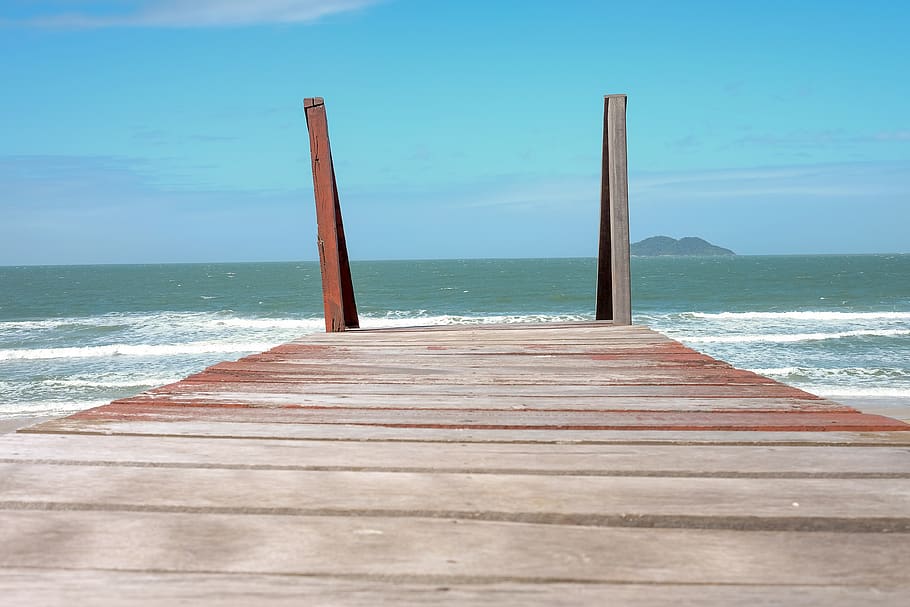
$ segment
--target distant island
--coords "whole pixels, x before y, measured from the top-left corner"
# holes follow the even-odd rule
[[[710,256],[735,255],[734,251],[714,245],[698,237],[686,237],[679,239],[663,236],[654,236],[632,244],[631,249],[631,255],[636,256]]]

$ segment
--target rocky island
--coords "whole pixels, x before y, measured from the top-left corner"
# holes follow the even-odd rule
[[[736,255],[732,250],[714,245],[701,238],[695,237],[686,237],[679,239],[663,236],[654,236],[632,244],[631,249],[631,255],[636,256],[709,256]]]

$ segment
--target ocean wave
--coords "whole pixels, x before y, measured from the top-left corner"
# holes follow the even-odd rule
[[[121,356],[165,356],[222,353],[260,352],[274,347],[277,343],[256,342],[250,343],[214,342],[192,342],[186,343],[159,345],[114,344],[97,346],[35,349],[12,349],[0,350],[0,361],[9,360],[29,360],[52,359],[95,358]]]
[[[818,380],[830,380],[834,379],[851,380],[910,380],[910,369],[891,367],[868,367],[826,368],[791,366],[787,367],[763,368],[753,368],[748,370],[761,375],[779,377],[797,377]]]
[[[874,337],[898,337],[910,335],[910,329],[883,329],[875,330],[860,329],[848,331],[825,333],[764,334],[722,335],[698,336],[685,336],[679,337],[689,343],[699,343],[703,344],[718,343],[736,344],[741,343],[788,343],[833,340],[849,338]]]
[[[459,315],[428,315],[426,310],[390,311],[381,314],[361,314],[359,317],[361,328],[381,328],[438,325],[479,324],[500,324],[563,322],[591,320],[590,316],[571,314],[532,314],[481,316]],[[212,319],[206,322],[207,326],[214,328],[224,327],[229,328],[261,330],[276,329],[296,330],[306,332],[322,331],[325,325],[323,317],[302,319],[282,318],[259,318],[236,317]]]
[[[323,317],[295,318],[276,318],[235,316],[228,310],[216,312],[167,312],[145,313],[114,313],[95,316],[58,318],[40,320],[0,321],[0,331],[11,330],[49,330],[72,327],[124,327],[173,326],[184,325],[195,327],[254,329],[280,329],[321,330],[324,325]],[[394,323],[424,324],[528,323],[578,321],[591,320],[591,315],[565,313],[561,314],[468,315],[429,315],[426,310],[392,310],[379,314],[361,313],[360,320],[370,325]]]
[[[116,389],[121,388],[139,388],[147,386],[160,386],[170,384],[179,381],[182,377],[150,377],[138,375],[135,377],[116,380],[108,380],[103,378],[91,379],[77,379],[73,378],[46,380],[41,381],[39,385],[48,387],[53,389],[60,388]]]
[[[910,388],[890,387],[874,387],[870,386],[854,387],[828,386],[814,386],[811,391],[816,394],[825,398],[860,398],[865,397],[870,398],[881,397],[910,399]]]
[[[28,416],[57,416],[69,414],[109,404],[109,400],[76,400],[54,401],[43,400],[39,401],[21,401],[0,407],[0,418],[8,418]]]
[[[93,316],[52,318],[37,320],[0,321],[0,331],[20,331],[51,330],[63,328],[90,328],[107,327],[112,328],[161,323],[198,322],[202,319],[213,314],[209,312],[168,312],[164,311],[151,313],[110,313]]]
[[[716,313],[688,312],[677,315],[686,318],[713,320],[731,320],[735,321],[748,320],[784,320],[844,322],[877,320],[898,321],[910,321],[910,312],[848,312],[826,311],[790,311],[786,312],[724,312]]]
[[[296,319],[284,318],[252,318],[236,317],[234,318],[221,318],[209,320],[205,323],[211,328],[224,327],[244,329],[293,329],[311,332],[323,329],[325,325],[323,318]]]

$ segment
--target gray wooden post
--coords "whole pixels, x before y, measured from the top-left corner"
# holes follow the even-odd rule
[[[601,209],[595,319],[600,320],[611,320],[618,325],[631,325],[631,287],[629,229],[626,109],[627,95],[607,95],[604,99],[604,116]]]

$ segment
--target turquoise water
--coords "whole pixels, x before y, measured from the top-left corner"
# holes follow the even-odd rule
[[[256,352],[323,328],[320,277],[316,262],[280,263],[10,267],[0,268],[0,416],[55,414],[86,408],[172,381],[217,362]],[[910,398],[910,255],[871,255],[867,256],[797,256],[709,258],[633,258],[633,321],[648,325],[710,354],[827,397]],[[593,318],[594,259],[381,261],[351,264],[362,327],[479,322],[536,322]]]

